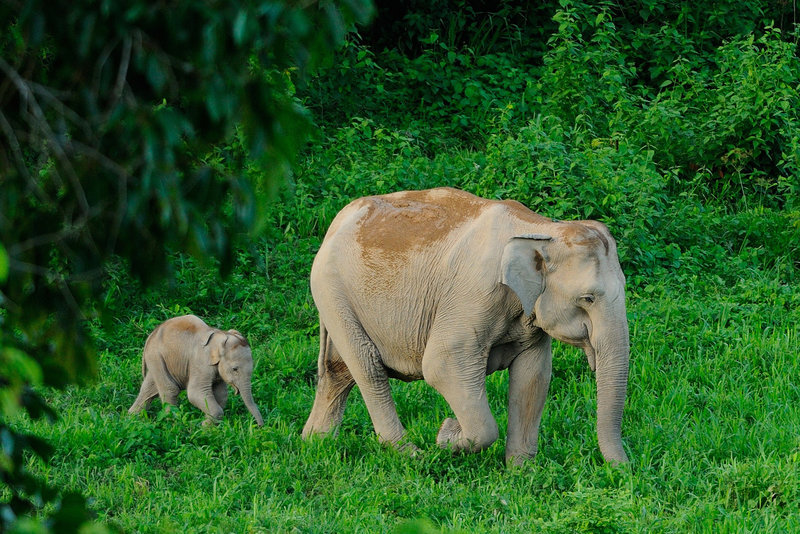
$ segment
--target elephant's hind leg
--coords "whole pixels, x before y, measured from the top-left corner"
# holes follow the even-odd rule
[[[392,396],[387,373],[378,350],[357,319],[350,313],[331,314],[325,325],[347,369],[358,386],[367,407],[375,430],[381,442],[400,446],[404,448],[409,446],[403,443],[406,433],[399,419]]]
[[[153,398],[158,395],[158,389],[151,373],[145,374],[145,376],[137,398],[128,411],[128,413],[133,414],[140,412],[148,407]]]
[[[160,399],[164,403],[177,406],[178,396],[182,388],[174,379],[170,374],[162,357],[159,356],[148,361],[149,374],[153,375]]]
[[[302,432],[302,437],[306,438],[312,434],[325,434],[335,432],[342,419],[348,395],[355,384],[354,378],[327,334],[325,327],[321,325],[320,340],[320,352],[318,366],[318,383],[313,408]]]

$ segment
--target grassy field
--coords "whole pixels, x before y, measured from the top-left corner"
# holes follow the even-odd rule
[[[38,428],[57,446],[57,458],[44,474],[59,485],[85,491],[102,518],[128,531],[159,532],[205,530],[216,532],[371,532],[392,530],[407,519],[424,518],[447,531],[648,532],[787,532],[800,528],[800,410],[797,293],[782,296],[795,299],[793,310],[776,312],[772,305],[782,287],[770,278],[750,278],[735,288],[661,280],[629,295],[632,359],[624,434],[631,465],[615,468],[602,463],[594,435],[595,390],[592,375],[578,351],[556,344],[552,387],[542,423],[541,450],[533,463],[511,470],[503,465],[503,437],[487,451],[473,456],[453,456],[433,445],[439,423],[449,413],[445,402],[425,383],[396,384],[394,392],[401,417],[422,454],[412,459],[378,445],[360,395],[353,393],[338,438],[303,443],[298,434],[311,406],[316,352],[312,307],[300,276],[293,294],[278,294],[275,309],[309,327],[284,326],[280,312],[267,316],[262,310],[271,292],[281,292],[281,285],[256,269],[226,283],[231,297],[221,288],[222,309],[190,308],[218,325],[247,327],[257,362],[254,391],[265,417],[265,427],[257,429],[238,398],[234,398],[222,424],[215,428],[201,428],[202,415],[184,400],[179,411],[155,411],[146,419],[125,414],[138,389],[140,348],[149,329],[165,317],[188,310],[166,300],[164,308],[134,311],[100,334],[108,345],[101,362],[99,384],[50,396],[63,419],[55,425]],[[494,414],[504,429],[507,374],[498,372],[487,380]]]
[[[800,532],[800,128],[797,44],[773,29],[694,50],[691,38],[656,29],[634,51],[595,8],[578,2],[576,10],[558,12],[542,58],[450,48],[430,35],[416,59],[349,44],[335,67],[300,93],[323,129],[302,156],[294,178],[269,207],[267,230],[238,253],[232,275],[220,280],[216,268],[175,253],[175,281],[144,289],[119,265],[108,265],[106,304],[113,319],[92,325],[101,352],[99,379],[91,386],[44,393],[61,416],[57,424],[22,422],[23,427],[47,438],[57,447],[52,463],[31,460],[29,468],[58,486],[84,492],[102,522],[132,532]],[[613,468],[602,461],[595,434],[595,383],[582,352],[555,342],[551,390],[544,410],[538,457],[519,469],[504,466],[507,372],[487,378],[490,403],[500,426],[500,439],[482,454],[454,455],[435,447],[436,431],[450,410],[439,394],[422,382],[392,384],[399,415],[421,453],[414,459],[379,445],[357,387],[351,395],[339,435],[325,440],[302,441],[299,434],[313,403],[319,324],[307,281],[311,263],[330,220],[355,196],[438,186],[453,185],[486,197],[516,199],[545,215],[562,219],[593,218],[606,222],[616,237],[626,275],[631,359],[623,438],[631,463]],[[141,350],[148,333],[166,318],[192,312],[215,326],[238,329],[249,337],[256,361],[253,390],[266,424],[258,429],[239,398],[232,396],[221,425],[208,428],[184,396],[178,410],[163,411],[158,400],[148,416],[127,416],[141,382]]]
[[[112,323],[95,328],[103,351],[97,384],[46,395],[62,416],[57,425],[36,425],[57,447],[52,465],[31,465],[61,487],[84,491],[100,518],[127,531],[296,532],[456,531],[471,532],[785,532],[800,529],[800,363],[797,358],[800,291],[781,280],[779,269],[749,269],[727,281],[715,271],[685,276],[679,268],[629,286],[628,301],[632,351],[629,392],[622,433],[632,463],[616,468],[603,463],[594,434],[595,384],[581,352],[556,342],[552,385],[543,418],[539,456],[523,468],[506,468],[503,461],[507,373],[496,373],[487,380],[491,405],[501,428],[501,439],[483,454],[454,456],[435,447],[435,434],[450,409],[436,392],[424,383],[392,383],[399,414],[422,454],[412,459],[378,444],[360,394],[354,390],[338,437],[304,443],[298,436],[313,401],[318,335],[306,277],[325,222],[308,219],[276,226],[283,240],[264,239],[252,252],[242,252],[232,277],[219,281],[214,270],[182,258],[175,283],[143,292],[119,270],[111,270],[108,300],[117,313]],[[219,427],[201,427],[202,415],[183,398],[179,411],[162,411],[158,401],[148,417],[130,417],[126,412],[140,385],[140,352],[147,334],[163,319],[191,311],[222,327],[236,327],[249,335],[256,361],[254,392],[266,425],[257,429],[238,397],[234,397]],[[729,273],[738,258],[718,269]],[[283,204],[277,212],[291,213],[293,208]]]

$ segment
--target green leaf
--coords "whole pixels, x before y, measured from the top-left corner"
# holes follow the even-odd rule
[[[26,353],[18,349],[6,346],[0,349],[0,360],[5,378],[11,381],[12,384],[17,384],[30,383],[39,386],[42,382],[42,372],[38,363]]]
[[[606,16],[605,12],[600,12],[596,17],[595,22],[595,26],[598,26],[604,22]]]
[[[241,9],[237,14],[233,24],[233,35],[234,41],[237,45],[241,45],[244,42],[246,34],[248,19],[248,14],[246,9]]]
[[[7,252],[4,246],[0,242],[0,283],[5,282],[8,276],[9,272],[9,260]]]

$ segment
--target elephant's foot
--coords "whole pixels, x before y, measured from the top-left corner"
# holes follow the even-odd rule
[[[443,448],[449,448],[454,451],[477,452],[488,448],[498,437],[498,430],[496,425],[493,420],[488,424],[476,427],[470,432],[465,432],[460,423],[455,418],[446,418],[442,425],[437,436],[437,445]]]
[[[208,427],[212,427],[217,425],[220,421],[220,419],[218,419],[210,417],[206,417],[203,422],[201,426]]]
[[[507,466],[521,466],[530,461],[535,457],[536,453],[535,451],[532,453],[525,452],[509,453],[507,451],[505,461]]]
[[[382,445],[388,446],[403,454],[413,457],[417,455],[421,450],[412,442],[408,439],[407,435],[404,431],[399,438],[391,439],[387,439],[382,436],[377,437]]]
[[[412,457],[416,457],[420,450],[413,442],[404,440],[399,443],[393,444],[394,448],[400,453]]]
[[[324,417],[320,418],[316,413],[312,413],[303,428],[301,434],[302,439],[306,440],[314,436],[321,438],[329,436],[333,437],[338,433],[339,427],[339,422],[334,422],[330,417]]]
[[[306,424],[301,432],[301,436],[303,440],[307,440],[312,437],[323,438],[329,436],[335,436],[337,432],[338,428],[335,427],[331,429],[321,430],[313,427],[312,425]]]
[[[458,449],[458,442],[461,436],[461,427],[457,420],[453,418],[446,418],[443,422],[438,433],[436,442],[439,447],[444,448],[449,448]]]

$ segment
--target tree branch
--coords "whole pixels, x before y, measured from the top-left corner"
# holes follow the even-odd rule
[[[35,120],[31,126],[40,129],[52,148],[55,156],[65,171],[72,185],[80,207],[87,215],[89,211],[89,205],[81,184],[73,169],[60,141],[53,131],[27,80],[24,79],[0,56],[0,69],[9,77],[16,87],[24,104],[30,108]]]
[[[110,103],[108,108],[107,115],[115,108],[122,95],[131,57],[132,49],[132,39],[130,36],[126,36],[123,41],[123,47],[120,65],[117,74],[116,82],[112,93],[113,99]]]

